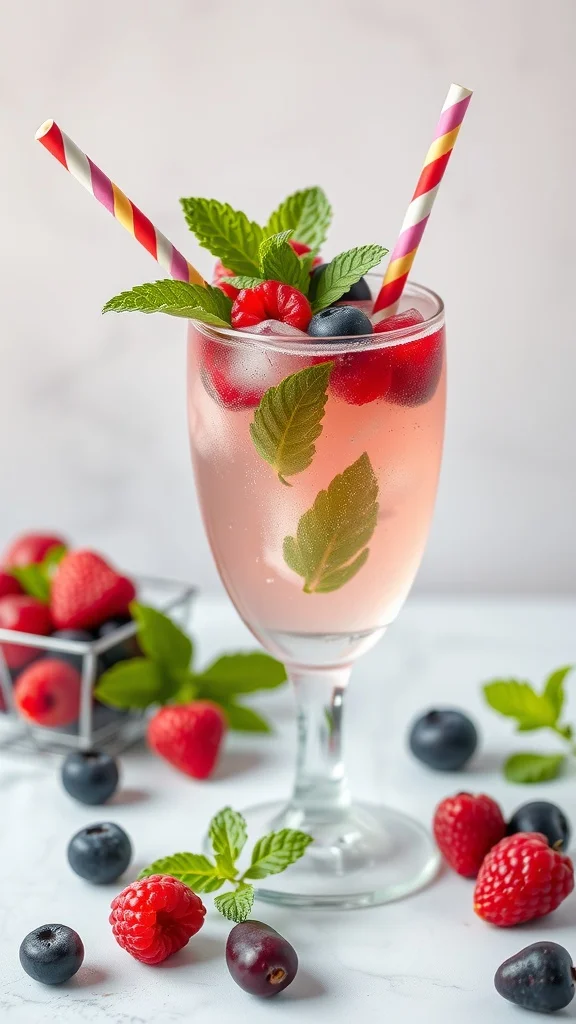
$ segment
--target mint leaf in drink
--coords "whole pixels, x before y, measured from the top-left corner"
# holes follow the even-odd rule
[[[137,311],[149,314],[159,312],[174,316],[196,320],[213,326],[230,327],[232,302],[220,289],[209,285],[205,287],[171,279],[167,279],[139,285],[110,299],[103,308],[103,312],[114,312]]]
[[[176,688],[177,684],[166,677],[160,666],[145,658],[134,658],[116,664],[102,674],[94,690],[95,697],[104,704],[121,709],[139,708],[144,709],[151,705],[164,703]]]
[[[227,719],[228,727],[233,731],[271,734],[272,730],[270,724],[259,714],[251,708],[232,701],[226,703],[222,702],[221,706]]]
[[[311,508],[301,516],[295,536],[287,536],[284,541],[283,553],[287,565],[303,578],[305,593],[327,593],[338,589],[355,576],[365,563],[369,554],[368,544],[376,527],[378,512],[378,484],[368,454],[364,453],[359,459],[332,480],[328,488],[319,492]]]
[[[234,891],[224,893],[216,897],[214,901],[215,905],[221,914],[229,920],[239,924],[244,921],[249,917],[254,901],[254,888],[250,885],[243,884]]]
[[[223,265],[236,274],[259,276],[258,248],[265,234],[258,224],[249,220],[244,213],[214,199],[194,198],[182,198],[181,203],[188,226],[201,245],[222,261]]]
[[[287,197],[271,215],[264,229],[266,235],[276,234],[292,228],[294,239],[309,246],[313,251],[317,251],[325,240],[332,215],[332,211],[326,195],[320,187],[312,187],[297,192]]]
[[[508,781],[519,783],[537,783],[551,780],[557,777],[566,759],[563,754],[545,755],[530,753],[518,753],[508,758],[504,766],[504,773]]]
[[[234,871],[235,863],[247,840],[247,829],[246,822],[242,815],[230,807],[226,807],[216,814],[210,822],[209,831],[209,836],[214,854],[218,856],[227,869]]]
[[[193,646],[189,637],[167,616],[153,608],[135,602],[131,603],[131,611],[137,626],[138,641],[142,650],[147,656],[170,672],[178,672],[189,668],[193,652]]]
[[[547,695],[537,693],[529,682],[515,679],[501,679],[492,681],[484,685],[483,690],[486,701],[495,710],[504,716],[512,718],[516,720],[518,731],[530,731],[546,727],[554,727],[557,721],[558,713],[554,704]]]
[[[261,277],[252,277],[244,275],[240,275],[236,276],[226,277],[220,279],[238,289],[254,289],[264,282],[265,279]]]
[[[216,865],[203,855],[185,852],[158,859],[139,873],[138,880],[156,874],[168,875],[177,879],[198,893],[208,893],[219,890],[226,880],[226,876],[220,875]]]
[[[285,478],[301,472],[311,464],[316,449],[315,442],[322,432],[322,420],[324,416],[329,378],[334,365],[332,361],[311,366],[289,376],[265,392],[255,413],[250,429],[252,440],[257,451],[273,468],[282,483],[287,483]]]
[[[359,247],[349,250],[337,256],[327,265],[317,281],[315,298],[312,304],[313,313],[317,312],[337,301],[343,295],[371,269],[379,264],[387,253],[387,249],[379,245],[373,244]]]
[[[26,566],[10,568],[9,572],[19,583],[25,593],[46,604],[50,602],[51,583],[55,570],[66,553],[66,547],[62,545],[55,545],[49,549],[41,563],[32,563]]]
[[[297,255],[289,244],[288,240],[292,234],[291,229],[266,238],[261,242],[259,250],[259,259],[262,276],[265,280],[279,281],[297,289],[306,295],[309,289],[310,279],[309,273],[300,261]]]
[[[263,652],[238,652],[240,653],[223,655],[216,660],[203,672],[196,677],[197,684],[201,689],[202,695],[208,698],[218,700],[226,700],[236,694],[249,693],[259,690],[276,688],[286,682],[287,674],[283,664]]]
[[[253,851],[250,865],[244,874],[242,878],[261,879],[273,874],[280,873],[303,856],[309,844],[313,841],[311,836],[303,832],[286,828],[279,831],[270,833],[261,838],[256,844]]]
[[[557,721],[560,717],[564,706],[565,699],[564,682],[569,673],[574,669],[575,665],[566,665],[552,672],[546,680],[543,693],[543,697],[551,704],[555,711]]]

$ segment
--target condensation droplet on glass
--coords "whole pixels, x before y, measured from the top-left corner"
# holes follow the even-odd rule
[[[269,584],[274,582],[274,578],[270,577],[268,579],[267,577],[265,581],[268,585]]]

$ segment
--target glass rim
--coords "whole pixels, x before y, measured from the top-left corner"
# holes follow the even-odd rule
[[[269,349],[287,354],[320,356],[342,354],[349,352],[377,350],[418,341],[441,329],[444,323],[444,301],[435,291],[415,282],[409,282],[404,291],[404,296],[423,297],[432,301],[435,307],[435,312],[419,324],[376,334],[352,336],[333,336],[303,341],[291,336],[251,334],[247,331],[230,328],[222,328],[194,320],[188,321],[209,340],[218,341],[231,347]],[[366,274],[366,278],[381,283],[381,276],[375,274]]]

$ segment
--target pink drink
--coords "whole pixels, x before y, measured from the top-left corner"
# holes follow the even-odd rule
[[[241,616],[266,646],[287,661],[315,663],[318,656],[308,651],[322,634],[327,639],[320,660],[335,663],[343,663],[371,646],[396,616],[407,595],[420,562],[432,516],[442,451],[445,398],[444,328],[440,312],[430,328],[425,322],[395,338],[396,333],[371,336],[370,343],[385,344],[385,350],[341,354],[349,343],[330,343],[310,356],[309,341],[290,338],[269,345],[230,347],[206,326],[189,325],[189,417],[191,446],[200,501],[208,537],[223,581]],[[366,452],[378,485],[378,512],[365,563],[344,585],[331,592],[306,593],[300,576],[287,565],[283,553],[284,538],[295,535],[300,518],[312,506],[319,492]],[[347,359],[352,377],[352,392],[339,385],[338,370],[333,370],[315,455],[310,465],[283,485],[274,470],[256,450],[249,431],[261,393],[293,373],[333,355],[336,368]],[[430,294],[415,288],[403,301],[403,308],[416,306],[427,320],[438,311],[431,307]],[[370,397],[371,382],[391,368],[395,376],[389,394],[358,404],[358,397]]]

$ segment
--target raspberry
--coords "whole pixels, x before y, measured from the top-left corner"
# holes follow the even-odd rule
[[[43,658],[23,671],[16,682],[14,690],[14,699],[17,707],[24,717],[37,724],[49,727],[67,726],[77,720],[79,712],[81,680],[79,672],[69,664],[56,658]]]
[[[67,554],[60,563],[52,581],[51,604],[52,617],[57,629],[88,629],[101,625],[105,620],[127,613],[129,605],[135,595],[135,589],[131,581],[115,572],[102,557],[88,550],[79,550]]]
[[[230,298],[234,300],[239,293],[239,289],[228,283],[222,280],[225,277],[230,277],[234,276],[234,272],[224,266],[220,260],[217,260],[213,272],[212,283],[226,294]]]
[[[244,379],[242,374],[234,372],[236,364],[240,361],[240,369],[244,368],[242,358],[238,359],[237,351],[221,343],[207,340],[202,345],[201,363],[203,380],[208,389],[225,408],[237,410],[255,408],[259,403],[266,388],[261,386],[260,382],[254,383]]]
[[[13,594],[0,598],[0,628],[38,635],[47,635],[51,632],[52,624],[48,608],[35,598],[24,594]],[[29,663],[40,653],[37,648],[11,643],[2,643],[1,649],[9,669],[18,669]]]
[[[166,706],[160,709],[149,722],[147,734],[148,743],[152,749],[179,770],[197,779],[204,779],[214,770],[220,747],[226,728],[226,719],[221,709],[215,704],[209,701],[198,700],[187,705],[173,706]]]
[[[242,289],[232,306],[231,321],[233,328],[248,328],[268,319],[277,320],[305,331],[312,316],[311,305],[302,292],[288,285],[275,281],[267,281],[253,289]]]
[[[474,910],[483,920],[501,927],[513,926],[545,915],[557,908],[574,888],[574,871],[571,859],[551,848],[542,833],[516,833],[501,840],[487,855],[480,869],[474,893]]]
[[[506,834],[506,824],[498,804],[488,796],[460,793],[455,796],[444,799],[438,806],[434,815],[433,828],[436,841],[440,850],[450,865],[457,873],[466,877],[476,877],[486,854]]]
[[[307,254],[311,252],[311,248],[304,243],[289,238],[289,244],[297,255],[299,256]],[[316,255],[312,263],[312,269],[322,264],[322,258]]]
[[[167,875],[153,875],[130,884],[111,903],[112,912],[109,918],[115,938],[119,945],[137,960],[152,965],[158,964],[184,947],[203,925],[206,909],[197,895],[185,884]]]

